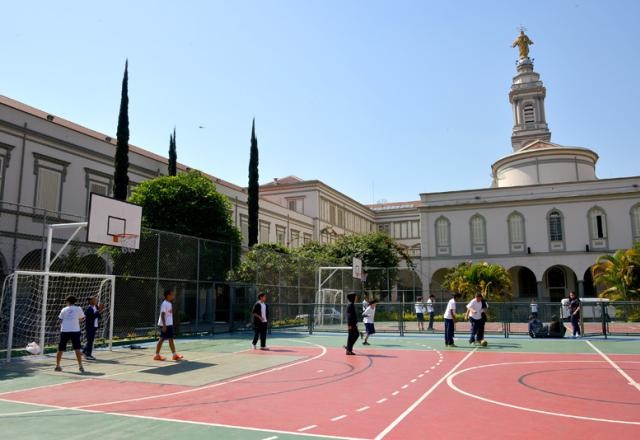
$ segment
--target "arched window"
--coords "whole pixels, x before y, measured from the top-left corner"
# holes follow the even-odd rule
[[[564,228],[563,215],[558,209],[554,209],[549,212],[547,216],[550,247],[550,251],[559,250],[564,250]]]
[[[631,216],[632,234],[634,242],[640,241],[640,204],[637,204],[632,207],[630,212]]]
[[[523,215],[516,211],[510,214],[508,218],[508,223],[509,239],[511,252],[525,252],[525,226],[524,219]]]
[[[435,223],[435,232],[436,254],[439,255],[450,255],[450,224],[449,220],[445,217],[439,217]]]
[[[590,227],[590,233],[591,239],[602,239],[607,237],[606,220],[606,216],[603,210],[599,207],[595,207],[590,209],[589,213]]]
[[[485,220],[482,216],[478,215],[474,215],[471,219],[471,239],[473,245],[482,245],[486,244],[486,239]]]
[[[552,211],[549,215],[548,219],[549,223],[549,227],[550,239],[552,241],[562,241],[564,236],[563,235],[563,229],[562,218],[561,214],[557,211]]]
[[[482,254],[486,253],[486,221],[481,215],[477,214],[472,216],[470,220],[471,251],[472,254]]]
[[[534,123],[535,121],[535,108],[533,104],[532,103],[528,103],[524,105],[523,110],[524,123]]]

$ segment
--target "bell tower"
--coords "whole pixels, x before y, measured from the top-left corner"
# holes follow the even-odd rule
[[[533,62],[529,57],[529,47],[533,43],[522,29],[520,34],[513,43],[513,47],[519,46],[520,57],[516,64],[517,73],[513,78],[511,89],[509,95],[509,100],[512,105],[514,122],[511,139],[513,151],[517,151],[531,141],[536,140],[550,141],[551,135],[547,125],[544,104],[546,89],[540,79],[540,75],[533,70]]]

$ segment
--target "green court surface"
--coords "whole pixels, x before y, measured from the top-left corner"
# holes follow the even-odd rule
[[[428,395],[439,388],[446,388],[445,378],[469,364],[471,355],[476,362],[486,358],[492,362],[535,363],[549,359],[553,362],[592,362],[608,368],[607,363],[618,362],[634,380],[640,381],[635,364],[640,363],[640,342],[638,338],[533,339],[522,337],[504,338],[500,337],[488,338],[489,346],[480,348],[468,345],[464,334],[457,338],[458,348],[445,348],[442,335],[374,336],[366,349],[358,342],[355,349],[363,356],[345,357],[342,347],[347,336],[332,334],[289,334],[270,335],[270,352],[253,351],[248,334],[176,341],[177,348],[185,357],[185,362],[158,362],[152,360],[153,344],[145,344],[142,349],[133,350],[125,346],[109,351],[98,350],[96,362],[85,362],[86,373],[80,374],[70,352],[65,354],[62,373],[52,371],[55,363],[53,357],[17,359],[10,363],[0,363],[0,430],[3,439],[168,439],[201,439],[278,440],[312,438],[378,439],[387,438],[425,438],[423,431],[405,428],[401,437],[394,436],[394,418],[410,410],[419,415],[423,404],[429,404]],[[295,400],[297,407],[282,411],[289,396],[279,390],[288,382],[315,383],[322,374],[327,407],[339,405],[342,390],[356,390],[360,393],[372,393],[376,383],[364,382],[350,372],[366,356],[369,364],[362,367],[362,371],[375,366],[380,381],[411,365],[432,354],[445,371],[434,370],[433,381],[416,390],[414,405],[402,404],[387,407],[391,418],[383,424],[389,431],[380,430],[378,436],[359,432],[357,427],[345,424],[342,431],[337,425],[347,413],[331,418],[331,430],[313,425],[292,429],[286,412],[314,413],[318,398],[307,400],[308,408],[298,408],[305,399]],[[232,393],[235,414],[225,415],[220,403],[220,395],[231,386],[235,387]],[[104,404],[93,404],[96,394],[107,393],[122,388],[122,401],[117,393]],[[257,383],[270,385],[273,391],[252,399],[251,390]],[[136,408],[119,408],[104,406],[124,402],[136,402]],[[380,365],[388,359],[398,363],[393,370],[384,370]],[[192,389],[207,396],[212,402],[193,399]],[[260,423],[253,418],[258,412],[266,420],[273,414],[269,423]],[[312,393],[312,387],[305,385],[291,392]],[[194,418],[181,416],[189,411],[189,405],[193,405]],[[452,420],[465,412],[458,407]],[[175,414],[171,408],[177,402],[181,403]],[[618,376],[611,367],[613,381]],[[376,401],[381,405],[387,398]],[[640,420],[636,427],[640,433]]]

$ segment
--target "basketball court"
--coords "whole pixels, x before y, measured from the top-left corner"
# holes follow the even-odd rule
[[[532,340],[523,338],[490,338],[488,348],[465,347],[463,334],[458,339],[459,348],[445,348],[440,336],[374,337],[370,347],[357,346],[357,356],[344,356],[343,335],[314,336],[290,334],[270,337],[270,351],[251,350],[249,337],[230,337],[176,340],[186,362],[154,362],[152,344],[136,351],[126,347],[96,352],[97,361],[86,363],[86,374],[78,373],[74,358],[66,356],[61,374],[53,372],[53,358],[19,360],[5,365],[0,376],[0,419],[7,438],[35,439],[47,432],[50,438],[81,436],[90,427],[91,435],[102,438],[154,438],[297,439],[309,437],[355,439],[415,439],[435,436],[466,437],[478,422],[483,426],[476,438],[500,438],[554,435],[589,438],[598,437],[637,438],[640,430],[640,349],[637,339]]]

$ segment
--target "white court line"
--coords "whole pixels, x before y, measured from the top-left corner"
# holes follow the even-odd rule
[[[379,400],[376,403],[380,404],[385,402],[386,400],[387,402],[387,398],[383,398]]]
[[[261,440],[274,440],[278,439],[278,436],[270,436],[272,437],[268,437]]]
[[[417,376],[420,378],[424,377],[424,373],[422,373]]]
[[[371,408],[369,406],[365,406],[363,407],[362,407],[356,410],[358,412],[362,412],[367,410]]]
[[[401,387],[403,389],[407,389],[408,388],[408,384],[407,386],[406,384]]]
[[[409,382],[414,383],[418,380],[414,378],[415,379],[413,379]]]
[[[459,375],[467,372],[489,367],[533,364],[566,363],[602,363],[605,361],[577,361],[569,360],[565,361],[559,360],[550,360],[546,361],[523,361],[488,364],[471,367],[457,372],[447,378],[447,384],[454,390],[465,396],[470,397],[489,403],[509,408],[546,415],[575,419],[602,422],[630,425],[640,425],[640,421],[627,421],[611,419],[598,418],[559,413],[541,410],[514,405],[490,399],[467,392],[462,390],[453,384],[453,379]]]
[[[335,417],[331,419],[329,419],[333,422],[338,421],[347,417],[347,415],[342,415]]]
[[[297,430],[299,432],[304,432],[318,427],[318,425],[310,425],[305,427],[304,427]]]
[[[399,394],[399,391],[394,391],[392,394],[392,396],[395,396]]]
[[[632,378],[621,368],[612,360],[605,354],[589,341],[587,339],[586,343],[595,351],[606,361],[620,374],[628,381],[628,384],[640,391],[640,384]]]
[[[443,376],[430,388],[389,425],[379,434],[375,438],[374,440],[381,440],[388,434],[412,412],[441,384],[456,371],[456,369],[464,363],[471,355],[477,351],[477,347],[471,351],[450,370]]]

